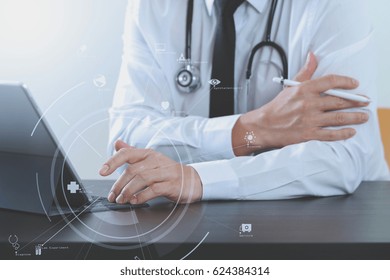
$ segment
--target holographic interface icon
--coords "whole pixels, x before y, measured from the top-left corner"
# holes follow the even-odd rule
[[[211,79],[209,82],[209,84],[213,86],[214,87],[220,84],[222,82],[217,79]]]
[[[18,244],[19,239],[17,235],[10,235],[8,239],[9,243],[11,244],[15,251],[17,251],[20,247],[19,242]]]
[[[155,51],[158,53],[166,52],[166,44],[164,43],[156,43],[155,46]]]
[[[87,45],[83,44],[83,46],[82,44],[78,50],[78,55],[80,55],[80,56],[86,53],[88,49]]]
[[[167,101],[163,101],[162,103],[161,101],[161,106],[163,110],[168,110],[169,106],[170,108],[170,103]]]
[[[103,75],[98,75],[93,81],[94,85],[98,88],[102,88],[106,86],[107,82],[106,77]]]
[[[241,231],[239,232],[246,233],[244,232],[250,233],[252,230],[252,224],[242,224],[239,229]]]
[[[244,139],[246,142],[247,146],[253,145],[255,142],[256,137],[253,131],[249,131],[251,132],[246,132],[246,134],[244,138]]]
[[[80,189],[80,187],[76,182],[72,181],[73,182],[69,182],[71,183],[67,185],[67,190],[72,194],[76,194]]]
[[[43,245],[39,244],[35,246],[35,255],[38,256],[42,255],[42,246]]]
[[[187,63],[188,61],[185,57],[183,53],[181,53],[181,54],[177,61],[180,63]]]

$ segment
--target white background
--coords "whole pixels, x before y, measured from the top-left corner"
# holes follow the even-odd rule
[[[97,171],[106,157],[106,149],[108,130],[106,109],[110,106],[116,82],[121,58],[123,23],[127,0],[0,0],[0,80],[17,80],[25,82],[29,87],[42,111],[45,112],[50,124],[60,140],[68,133],[75,136],[76,141],[74,145],[65,147],[71,159],[82,178],[98,178]],[[388,47],[390,40],[388,28],[390,21],[388,14],[390,10],[390,0],[373,0],[368,2],[368,12],[372,20],[375,31],[374,38],[377,49],[379,97],[379,106],[390,107],[390,95],[386,86],[390,67],[390,58]],[[105,76],[106,84],[102,87],[95,86],[94,79]],[[89,113],[96,114],[92,117],[86,117]],[[81,125],[76,127],[78,121],[82,121]]]
[[[197,280],[201,279],[218,280],[260,280],[284,280],[288,279],[311,280],[345,279],[364,280],[368,279],[383,280],[389,279],[389,274],[388,269],[390,262],[386,261],[319,261],[303,260],[299,261],[291,260],[284,261],[252,260],[224,260],[208,261],[204,260],[200,261],[191,260],[179,261],[169,261],[165,260],[153,261],[108,260],[82,261],[30,261],[20,260],[18,261],[3,261],[2,274],[9,279],[15,278],[16,272],[20,279],[30,278],[32,273],[38,276],[40,280],[53,279],[59,280],[78,279],[108,279],[112,280],[121,279],[135,279],[156,280],[160,279],[173,280]],[[121,270],[126,268],[135,270],[142,269],[171,269],[175,270],[176,266],[182,270],[186,269],[202,269],[210,272],[202,276],[150,276],[137,276],[127,275],[121,276]],[[217,267],[260,267],[264,268],[269,267],[269,274],[257,275],[214,275],[213,270]]]

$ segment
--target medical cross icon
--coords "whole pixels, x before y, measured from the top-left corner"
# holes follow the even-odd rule
[[[81,189],[80,188],[80,187],[76,182],[72,181],[73,182],[69,182],[71,183],[67,185],[67,189],[70,193],[74,194]]]

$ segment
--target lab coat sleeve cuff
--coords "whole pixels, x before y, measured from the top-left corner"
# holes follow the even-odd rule
[[[216,118],[209,118],[204,128],[203,139],[204,146],[208,155],[215,155],[214,159],[215,158],[224,159],[230,159],[235,157],[235,155],[232,146],[232,130],[240,115],[231,115],[233,116],[228,116]]]
[[[235,199],[239,199],[238,195],[239,181],[237,176],[230,164],[228,160],[221,160],[217,161],[206,162],[191,164],[191,165],[197,172],[201,179],[203,187],[203,191],[202,200],[218,200]]]

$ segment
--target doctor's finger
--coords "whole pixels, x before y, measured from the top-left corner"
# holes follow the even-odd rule
[[[330,112],[323,114],[319,124],[322,127],[341,126],[362,124],[368,121],[369,117],[370,116],[366,113],[360,112]]]
[[[129,165],[113,185],[107,197],[110,202],[114,202],[116,198],[120,193],[123,188],[139,173],[148,170],[153,169],[157,167],[156,163],[151,161],[149,163],[147,158],[145,161],[142,161],[138,163]]]
[[[130,200],[130,203],[135,204],[141,204],[158,197],[164,196],[168,195],[165,193],[167,189],[164,183],[157,183],[152,186],[153,187],[148,187],[141,191],[135,195],[134,194]]]
[[[357,88],[359,86],[359,82],[351,77],[335,75],[328,75],[309,81],[305,82],[302,86],[304,87],[306,93],[307,92],[318,93],[322,93],[328,90],[333,89],[349,89],[349,90]]]
[[[115,151],[118,151],[123,148],[136,148],[129,145],[125,142],[121,140],[117,140],[114,145],[115,149]]]
[[[320,110],[323,111],[333,111],[346,109],[355,108],[359,108],[368,106],[369,103],[360,102],[352,101],[345,99],[337,97],[327,95],[319,98],[318,97],[318,102]]]
[[[298,81],[299,82],[303,82],[311,79],[313,77],[312,76],[317,68],[318,64],[317,60],[315,56],[312,52],[310,52],[305,63],[305,64],[294,78],[294,80]]]
[[[134,178],[135,174],[126,169],[116,181],[111,188],[110,192],[108,194],[107,198],[109,202],[115,202],[115,200],[122,190],[126,184],[132,180]]]
[[[345,128],[337,130],[331,129],[318,129],[315,134],[315,136],[310,140],[329,141],[337,141],[346,140],[352,137],[356,134],[356,130],[352,128]]]
[[[103,166],[100,171],[99,170],[100,175],[105,176],[112,174],[115,170],[121,166],[126,163],[135,163],[143,160],[147,157],[151,155],[153,152],[152,150],[144,149],[126,148],[122,148],[107,161]]]
[[[131,198],[136,194],[146,188],[151,187],[155,184],[164,181],[165,177],[162,173],[155,170],[151,170],[149,171],[137,174],[130,182],[123,187],[116,199],[117,204],[118,203],[123,203],[130,202]]]

